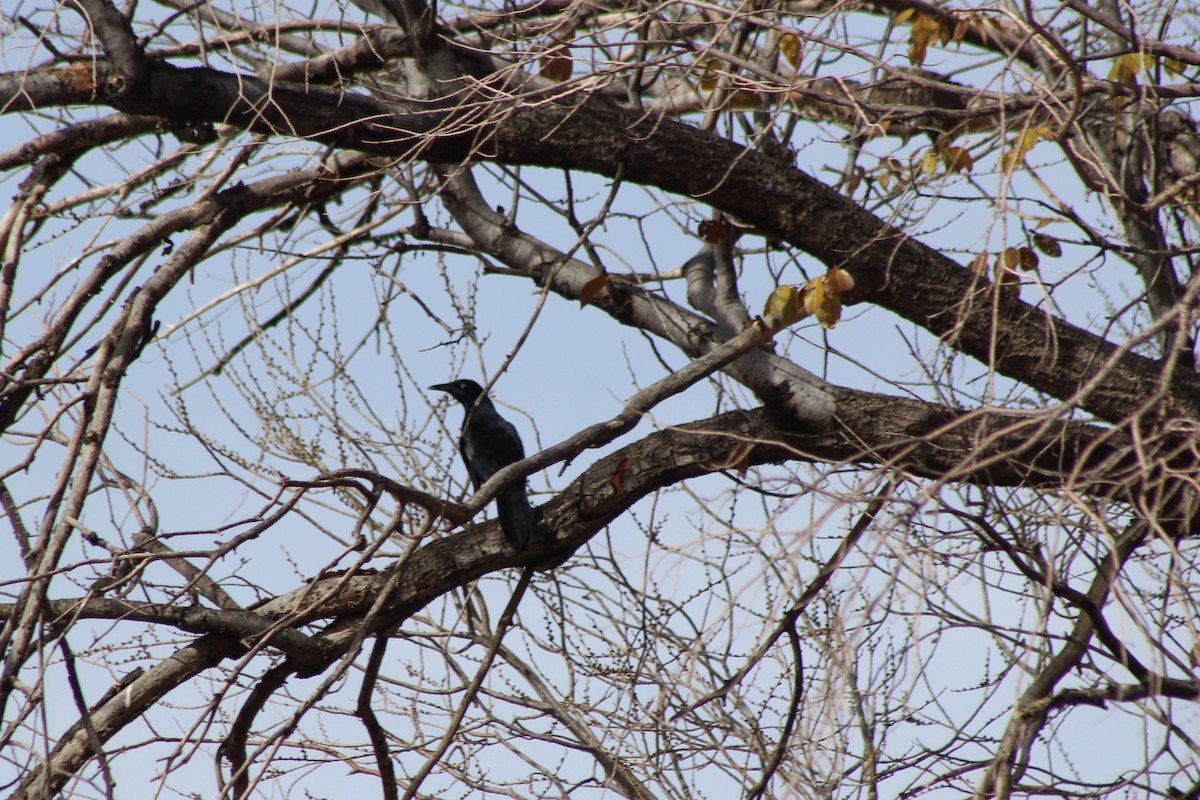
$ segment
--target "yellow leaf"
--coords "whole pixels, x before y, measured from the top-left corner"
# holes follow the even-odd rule
[[[928,46],[936,39],[940,38],[942,26],[936,19],[925,15],[917,15],[914,19],[910,35],[908,54],[910,61],[915,64],[920,65],[924,63]]]
[[[1016,165],[1023,161],[1023,154],[1019,153],[1014,147],[1006,151],[1001,158],[1001,171],[1006,174],[1010,173],[1015,169]]]
[[[954,173],[962,171],[970,172],[973,167],[973,159],[968,150],[962,147],[944,145],[939,148],[939,154],[946,168],[949,173]]]
[[[1002,168],[1005,173],[1010,172],[1019,164],[1023,163],[1030,150],[1041,140],[1052,137],[1053,133],[1051,128],[1043,126],[1028,128],[1021,132],[1014,141],[1012,148],[1006,152],[1002,159]]]
[[[811,315],[816,317],[822,328],[833,328],[840,319],[841,303],[841,295],[854,287],[853,278],[842,269],[831,269],[826,275],[810,280],[803,289],[804,308]]]
[[[922,171],[928,176],[934,175],[936,171],[938,162],[938,154],[932,149],[922,157],[921,164]]]
[[[802,56],[802,46],[798,37],[792,33],[784,33],[779,40],[779,49],[791,66],[798,67]]]
[[[800,298],[796,286],[782,285],[776,287],[770,295],[764,308],[763,317],[776,316],[784,326],[794,324],[800,317]]]
[[[1027,152],[1033,148],[1039,141],[1051,138],[1053,137],[1053,130],[1046,126],[1038,126],[1040,127],[1029,128],[1022,134],[1023,138],[1024,146]]]
[[[700,88],[705,91],[711,91],[716,88],[717,81],[719,76],[719,60],[710,58],[705,61],[701,66]]]
[[[938,37],[939,42],[943,47],[951,41],[952,34],[952,30],[947,22],[939,22]]]
[[[1115,59],[1109,74],[1109,79],[1118,82],[1133,84],[1137,82],[1136,75],[1152,67],[1154,62],[1153,57],[1142,53],[1127,53]]]
[[[903,10],[895,16],[894,22],[898,25],[905,22],[915,14],[915,7],[910,7]]]
[[[1179,77],[1182,73],[1184,69],[1184,65],[1180,62],[1171,58],[1165,58],[1162,65],[1169,75],[1175,77]]]

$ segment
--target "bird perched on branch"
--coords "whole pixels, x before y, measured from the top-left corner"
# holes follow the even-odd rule
[[[491,476],[504,467],[524,458],[524,450],[519,435],[512,424],[500,416],[480,385],[473,380],[460,379],[453,382],[431,386],[430,389],[448,393],[462,404],[466,413],[459,444],[459,449],[474,487],[477,491]],[[517,551],[525,550],[532,538],[534,527],[534,517],[527,493],[526,482],[523,478],[501,490],[496,499],[499,519],[507,541]]]

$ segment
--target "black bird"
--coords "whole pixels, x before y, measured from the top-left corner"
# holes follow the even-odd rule
[[[435,385],[429,389],[448,393],[463,405],[466,415],[459,444],[459,448],[474,487],[477,491],[491,476],[504,467],[524,458],[523,446],[515,427],[500,415],[479,384],[470,379],[461,379],[450,383]],[[525,550],[531,540],[534,528],[534,517],[527,493],[526,481],[522,479],[501,490],[496,499],[499,519],[507,541],[517,551]]]

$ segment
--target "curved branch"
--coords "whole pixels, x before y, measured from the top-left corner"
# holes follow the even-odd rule
[[[244,613],[259,617],[253,631],[271,630],[269,643],[296,642],[285,669],[310,675],[328,667],[365,636],[388,631],[447,592],[494,571],[517,565],[543,568],[565,560],[641,498],[658,489],[694,477],[736,467],[796,461],[871,462],[922,475],[940,477],[957,468],[957,478],[995,485],[1043,486],[1070,482],[1077,491],[1109,494],[1113,489],[1111,475],[1137,469],[1136,463],[1125,464],[1129,445],[1122,434],[1086,425],[976,412],[962,415],[952,409],[870,393],[842,390],[834,431],[807,432],[796,429],[765,410],[740,411],[656,432],[597,461],[539,511],[542,526],[554,535],[536,539],[530,549],[516,554],[505,545],[498,523],[494,520],[427,544],[398,566],[377,573],[322,579],[259,605],[252,612],[200,612],[185,621],[236,631]],[[246,651],[239,637],[211,632],[135,679],[118,697],[100,704],[91,712],[93,729],[102,743],[157,703],[165,694],[206,669]],[[50,757],[50,781],[57,790],[92,757],[92,740],[82,728],[60,740]],[[292,626],[330,619],[325,631],[311,637],[290,630],[283,639],[271,624],[284,619]],[[14,798],[36,797],[46,780],[43,766],[30,772]],[[80,615],[103,607],[124,617],[130,606],[93,605],[94,601],[54,601]],[[1006,458],[975,459],[973,455],[980,440],[989,440],[988,454],[1006,453]],[[370,631],[363,631],[364,616],[374,613]],[[377,609],[385,586],[390,591],[385,604]],[[294,656],[320,655],[302,664]]]

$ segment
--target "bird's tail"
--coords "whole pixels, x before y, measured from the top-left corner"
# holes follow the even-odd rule
[[[497,498],[498,516],[507,541],[514,550],[522,552],[529,544],[533,535],[535,524],[533,511],[528,498],[524,480],[502,491]]]

